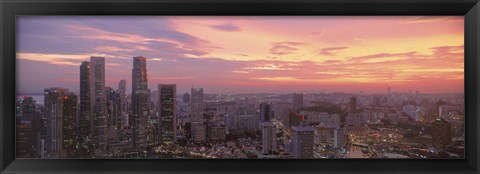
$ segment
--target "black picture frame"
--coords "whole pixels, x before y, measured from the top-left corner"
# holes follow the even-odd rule
[[[90,0],[0,0],[0,7],[1,17],[0,24],[1,52],[0,67],[0,169],[1,173],[114,173],[118,172],[127,173],[356,173],[479,173],[480,164],[479,157],[479,105],[480,98],[479,91],[480,64],[478,60],[480,56],[480,4],[478,0],[295,0],[206,0],[202,1],[184,0],[107,0],[100,1]],[[19,15],[286,15],[456,15],[465,16],[465,121],[465,139],[466,158],[453,160],[439,159],[422,160],[408,159],[370,159],[366,160],[352,159],[304,160],[286,159],[234,159],[228,160],[206,159],[187,159],[183,160],[167,159],[149,159],[145,160],[135,159],[50,159],[46,160],[34,159],[15,159],[15,102],[15,18]]]

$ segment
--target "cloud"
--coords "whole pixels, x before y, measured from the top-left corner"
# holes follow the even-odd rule
[[[220,25],[215,25],[209,26],[213,29],[221,31],[231,32],[240,31],[241,29],[241,28],[233,24],[218,24]]]
[[[374,62],[379,60],[374,60],[379,58],[381,62],[383,58],[385,62],[386,61],[398,60],[400,57],[401,59],[406,58],[414,58],[420,56],[414,51],[410,51],[412,52],[394,53],[381,53],[363,56],[353,57],[349,58],[348,61],[355,62],[359,62],[357,63],[364,62]]]
[[[298,50],[297,46],[304,45],[305,45],[305,43],[299,42],[275,42],[277,43],[273,43],[272,46],[269,51],[270,54],[279,55],[285,55],[290,54],[297,50]]]
[[[433,47],[429,49],[432,50],[435,57],[436,58],[463,58],[464,52],[464,45],[461,45],[457,46],[447,46]]]
[[[335,55],[337,51],[346,49],[349,47],[327,47],[329,48],[324,48],[320,49],[318,54],[321,55],[329,56],[333,56]]]
[[[406,20],[400,21],[397,23],[404,24],[421,24],[439,22],[463,22],[463,20],[459,20],[458,18],[450,16],[418,16],[416,17],[412,17]]]

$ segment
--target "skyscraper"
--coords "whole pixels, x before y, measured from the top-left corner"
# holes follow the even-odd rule
[[[75,157],[72,153],[74,152],[78,143],[77,138],[76,120],[77,114],[77,96],[73,93],[68,93],[64,94],[62,101],[63,104],[62,109],[62,129],[59,136],[60,137],[61,145],[61,157]]]
[[[79,121],[89,121],[90,119],[90,91],[90,84],[91,80],[90,69],[90,63],[87,61],[85,61],[81,63],[80,68],[80,117]]]
[[[191,91],[191,103],[190,107],[191,119],[191,130],[192,138],[194,142],[202,142],[206,141],[206,128],[204,124],[203,125],[204,119],[203,120],[204,110],[204,101],[203,88],[200,88],[196,89],[192,88]]]
[[[79,122],[79,129],[81,133],[81,139],[84,141],[82,142],[85,146],[88,142],[85,140],[89,139],[87,137],[91,136],[91,116],[92,112],[91,108],[91,77],[90,62],[86,61],[83,61],[80,66],[80,110],[78,122]]]
[[[292,108],[294,112],[298,112],[298,110],[304,107],[303,100],[303,93],[294,93],[293,96],[292,104]]]
[[[101,156],[105,151],[107,146],[108,136],[108,132],[107,127],[108,121],[106,107],[106,96],[104,91],[105,89],[105,57],[96,57],[92,56],[90,60],[90,73],[91,77],[90,88],[90,93],[91,117],[91,134],[93,146],[94,151],[96,156]]]
[[[443,148],[444,148],[449,145],[452,141],[451,142],[452,137],[451,126],[448,122],[442,119],[436,119],[432,124],[432,145],[436,147]]]
[[[185,103],[189,103],[190,101],[190,94],[189,93],[185,93],[183,96],[183,102]]]
[[[306,127],[301,125],[299,126],[293,126],[292,128],[293,132],[292,145],[292,154],[294,158],[313,158],[314,135],[314,128],[310,127]]]
[[[356,112],[357,104],[357,98],[354,96],[353,96],[349,98],[350,103],[349,106],[349,111],[350,113],[354,113]]]
[[[132,142],[135,149],[139,150],[143,150],[147,145],[145,130],[147,123],[149,114],[148,105],[148,100],[149,96],[148,91],[147,72],[146,67],[146,57],[133,57],[132,82],[132,93],[131,97],[132,103],[132,115],[131,119],[132,131]]]
[[[62,141],[61,139],[62,135],[62,131],[63,124],[62,126],[63,104],[63,98],[68,91],[67,89],[59,88],[44,89],[44,101],[45,115],[47,119],[46,146],[48,157],[52,157],[59,158],[60,156],[60,152],[62,149]]]
[[[262,153],[265,154],[270,154],[274,152],[277,152],[277,142],[276,129],[272,121],[265,121],[260,123],[262,134]]]
[[[121,128],[123,128],[127,126],[126,121],[124,121],[128,119],[128,114],[126,98],[126,80],[120,80],[118,90],[120,96],[119,100],[120,104],[120,109],[119,107],[121,118],[122,116]]]
[[[260,117],[260,121],[263,122],[270,121],[273,117],[272,111],[271,104],[267,102],[264,102],[260,103],[260,112],[259,110]]]
[[[159,122],[158,120],[159,125],[158,136],[159,134],[158,140],[159,138],[160,143],[172,143],[176,141],[176,84],[158,84],[158,100],[159,105],[158,109],[159,113]]]

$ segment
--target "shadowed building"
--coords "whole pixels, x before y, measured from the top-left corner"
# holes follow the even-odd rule
[[[132,127],[132,139],[133,147],[137,150],[142,150],[146,148],[147,144],[146,132],[145,131],[149,115],[148,102],[149,95],[148,92],[147,71],[146,68],[146,57],[133,57],[132,82],[132,93],[131,97],[132,103],[132,115],[130,123]]]
[[[91,77],[90,88],[90,96],[91,114],[91,134],[94,152],[96,156],[100,156],[104,154],[106,150],[108,138],[108,131],[107,126],[108,122],[106,106],[105,83],[105,57],[91,57],[90,64],[90,73]]]
[[[159,115],[158,138],[161,143],[172,143],[176,141],[176,84],[158,84],[158,97],[159,109],[158,107]]]

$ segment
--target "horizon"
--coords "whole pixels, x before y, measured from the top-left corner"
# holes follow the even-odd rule
[[[388,86],[395,91],[419,91],[423,94],[454,93],[464,93],[464,48],[463,17],[442,16],[428,17],[421,16],[355,17],[351,16],[285,17],[208,17],[176,16],[160,17],[64,16],[22,16],[17,18],[17,92],[22,93],[42,93],[43,89],[56,86],[68,89],[73,92],[79,92],[79,68],[82,61],[89,60],[90,56],[104,56],[106,60],[106,85],[118,90],[118,82],[122,79],[127,80],[127,92],[131,92],[131,79],[132,57],[144,55],[147,59],[147,76],[149,89],[156,89],[157,84],[177,84],[177,90],[181,94],[189,91],[190,87],[204,88],[206,94],[213,94],[298,93],[348,93],[385,94]]]

